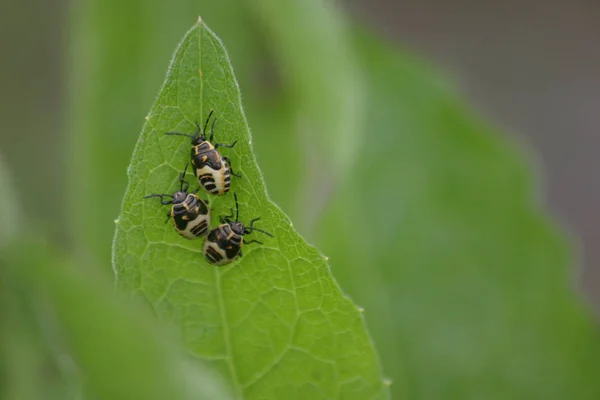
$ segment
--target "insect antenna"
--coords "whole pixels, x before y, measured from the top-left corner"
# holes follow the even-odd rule
[[[182,191],[187,192],[187,191],[189,188],[189,183],[186,181],[185,180],[185,176],[187,172],[187,169],[189,165],[190,164],[186,162],[186,165],[183,172],[181,173],[180,178],[180,191]],[[183,187],[185,182],[186,186],[185,189]]]
[[[214,129],[216,122],[217,118],[215,117],[211,126],[210,137],[209,141],[213,142],[214,136]],[[211,112],[212,114],[212,109]]]
[[[238,201],[236,193],[234,193],[234,197],[236,206],[236,217],[235,221],[238,222],[239,220],[239,208]]]
[[[205,136],[206,130],[210,119],[213,114],[214,110],[215,109],[211,109],[211,110],[205,122],[204,129],[202,131],[202,135]],[[214,122],[213,125],[214,127]]]

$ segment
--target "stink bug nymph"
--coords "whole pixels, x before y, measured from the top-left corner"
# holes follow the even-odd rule
[[[234,194],[236,209],[235,221],[232,221],[233,215],[233,209],[230,216],[224,216],[220,217],[221,225],[210,231],[204,242],[204,246],[203,250],[206,260],[210,263],[218,266],[228,264],[237,258],[242,256],[242,248],[243,244],[257,243],[262,244],[262,242],[255,240],[246,241],[243,236],[249,234],[254,231],[258,231],[272,237],[272,234],[258,228],[254,227],[254,223],[261,218],[256,218],[251,221],[248,228],[241,222],[239,222],[239,208],[236,194]]]
[[[210,210],[206,202],[196,195],[197,190],[193,192],[188,193],[189,183],[185,181],[186,167],[180,178],[180,189],[172,195],[166,194],[153,194],[143,197],[146,198],[160,197],[162,205],[172,204],[171,209],[167,214],[167,220],[172,219],[176,231],[183,237],[187,239],[195,239],[203,236],[207,234],[210,224]],[[171,197],[167,201],[163,197]]]
[[[176,135],[185,136],[191,138],[191,162],[194,168],[194,173],[200,185],[209,193],[215,195],[222,195],[228,192],[230,188],[231,175],[241,177],[233,172],[229,158],[222,156],[217,149],[221,147],[233,148],[237,142],[237,140],[230,144],[218,143],[212,144],[214,137],[214,129],[216,121],[216,116],[213,120],[211,127],[210,135],[208,141],[206,135],[206,129],[214,110],[211,110],[208,116],[203,129],[196,122],[197,130],[194,135],[177,132],[166,132],[167,135]]]

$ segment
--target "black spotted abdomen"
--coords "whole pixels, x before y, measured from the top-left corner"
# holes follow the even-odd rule
[[[194,239],[205,236],[208,232],[210,224],[210,210],[204,201],[194,194],[188,194],[188,196],[183,203],[174,205],[172,209],[172,217],[176,231],[183,237],[187,239]]]
[[[228,264],[238,257],[241,253],[242,242],[243,238],[232,231],[228,224],[223,224],[211,231],[205,240],[203,250],[204,256],[209,263],[218,266]]]
[[[192,149],[192,163],[194,167],[194,172],[199,184],[209,193],[213,195],[222,195],[228,192],[230,188],[231,178],[230,168],[226,162],[214,147],[207,142],[203,142],[202,144]],[[205,146],[207,144],[210,146]]]

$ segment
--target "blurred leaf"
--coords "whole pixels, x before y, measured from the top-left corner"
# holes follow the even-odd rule
[[[223,399],[230,398],[218,385],[218,381],[214,375],[191,363],[142,309],[130,306],[127,300],[115,294],[112,287],[88,267],[75,267],[45,247],[42,241],[35,240],[37,232],[28,232],[28,239],[20,239],[14,234],[0,249],[0,300],[2,304],[0,318],[0,396],[7,399],[81,399],[83,376],[91,399]],[[17,221],[28,227],[26,215],[20,214],[16,204],[2,202],[13,192],[0,164],[0,209],[11,210],[6,218],[0,218],[0,230],[5,231],[2,225]]]
[[[1,283],[0,300],[4,306],[0,325],[0,337],[1,345],[0,364],[3,364],[0,373],[0,398],[13,399],[79,399],[81,395],[81,379],[71,360],[57,342],[54,334],[56,329],[56,324],[43,324],[48,318],[39,311],[47,310],[47,305],[40,302],[41,296],[33,291],[30,283],[14,278],[17,274],[4,264],[0,274]],[[6,254],[2,253],[0,259],[6,262]],[[31,265],[18,265],[19,268],[29,268]]]
[[[3,245],[18,234],[19,225],[18,222],[18,216],[21,211],[19,203],[16,201],[16,197],[14,194],[14,189],[10,181],[8,172],[6,169],[2,155],[0,153],[0,250]]]
[[[79,390],[76,377],[64,368],[64,364],[54,352],[55,348],[50,346],[46,336],[42,332],[36,314],[39,301],[31,286],[18,278],[22,273],[7,261],[6,253],[13,251],[23,231],[19,228],[28,225],[23,221],[28,217],[22,213],[21,204],[16,201],[16,197],[7,172],[4,168],[0,157],[0,302],[1,306],[0,321],[0,398],[13,399],[75,399]],[[25,269],[30,266],[19,266]],[[32,250],[26,247],[27,252]]]
[[[50,398],[54,398],[50,392],[49,387],[54,377],[48,367],[48,358],[39,336],[36,332],[30,317],[31,311],[25,308],[22,290],[17,284],[5,263],[0,262],[0,303],[2,312],[0,314],[0,398],[7,399],[41,399],[43,394]],[[0,252],[11,246],[18,234],[19,218],[23,218],[19,204],[15,201],[16,196],[1,156],[0,158]]]
[[[600,384],[596,378],[600,365],[600,343],[597,327],[573,289],[574,263],[563,234],[559,234],[540,205],[537,187],[531,183],[530,166],[509,142],[477,120],[428,68],[362,32],[355,41],[368,72],[369,146],[362,147],[361,162],[352,170],[353,181],[339,194],[321,226],[321,242],[336,267],[335,275],[357,302],[365,307],[366,318],[383,358],[384,370],[393,377],[395,393],[406,393],[410,399],[600,399]]]
[[[39,242],[33,241],[23,241],[2,252],[0,259],[14,279],[18,287],[25,288],[29,305],[39,304],[44,306],[35,310],[36,323],[45,330],[44,335],[56,342],[62,342],[65,352],[56,356],[76,364],[85,380],[86,391],[90,398],[105,399],[201,399],[230,398],[219,387],[215,376],[186,359],[160,326],[156,325],[142,308],[131,306],[128,300],[116,294],[102,276],[95,276],[92,271],[77,268],[63,260]],[[43,365],[38,361],[30,369],[16,372],[41,373]],[[31,381],[35,375],[19,378]],[[42,355],[21,352],[36,358]],[[59,337],[52,338],[51,328]]]
[[[121,288],[138,294],[151,304],[160,317],[176,321],[191,352],[228,377],[237,394],[247,398],[288,398],[292,399],[349,398],[386,398],[386,391],[381,378],[378,361],[358,310],[341,292],[331,277],[324,258],[295,233],[289,220],[269,199],[251,148],[251,137],[241,105],[240,93],[225,50],[219,39],[200,22],[187,33],[176,52],[164,85],[151,111],[135,150],[129,170],[129,182],[114,241],[114,265]],[[157,201],[143,200],[144,194],[169,192],[177,188],[177,176],[189,160],[189,139],[163,135],[168,131],[194,132],[194,121],[204,121],[210,109],[214,109],[218,120],[215,131],[216,140],[225,143],[239,140],[235,148],[222,151],[231,157],[233,166],[244,178],[232,178],[232,190],[240,198],[240,213],[242,221],[261,216],[260,227],[274,234],[276,238],[263,237],[265,245],[246,246],[244,257],[225,267],[215,267],[206,263],[202,254],[202,240],[187,241],[177,235],[171,224],[164,224],[166,210]],[[210,199],[213,217],[229,211],[234,199],[229,195]]]
[[[40,347],[39,341],[25,325],[23,317],[16,314],[15,297],[3,287],[2,298],[2,303],[9,306],[4,309],[0,337],[1,348],[0,353],[2,368],[0,372],[0,399],[42,399],[42,393],[48,394],[40,372],[40,366],[44,364],[42,349]]]
[[[294,135],[279,135],[285,137],[292,136],[294,144],[293,160],[301,163],[303,175],[301,184],[293,188],[296,196],[295,214],[303,217],[297,221],[301,232],[310,232],[340,181],[345,178],[361,143],[364,109],[362,94],[363,82],[346,28],[346,22],[334,4],[322,0],[284,1],[248,1],[260,17],[268,33],[267,37],[272,44],[272,54],[278,62],[277,69],[284,81],[286,93],[291,100],[288,106],[295,114]]]

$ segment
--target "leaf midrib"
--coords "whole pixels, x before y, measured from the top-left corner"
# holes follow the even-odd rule
[[[217,299],[219,307],[219,313],[223,329],[223,338],[226,350],[226,357],[231,376],[234,389],[237,396],[242,396],[243,392],[239,380],[236,367],[229,329],[229,324],[224,303],[224,298],[222,293],[221,278],[221,273],[218,268],[214,268],[215,283],[217,291]],[[198,23],[198,56],[199,92],[200,118],[203,118],[203,102],[204,74],[202,70],[202,32],[205,29],[199,16]]]

